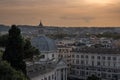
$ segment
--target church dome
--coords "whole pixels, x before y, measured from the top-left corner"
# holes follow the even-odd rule
[[[55,41],[45,36],[39,36],[31,39],[31,44],[38,49],[40,49],[38,50],[43,52],[44,50],[45,52],[48,51],[56,51],[57,49],[57,45],[56,47]]]

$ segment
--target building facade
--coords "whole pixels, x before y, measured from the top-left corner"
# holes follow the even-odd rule
[[[70,76],[72,77],[76,77],[77,78],[86,80],[87,78],[88,77],[92,75],[94,75],[102,79],[103,80],[119,80],[120,78],[120,54],[114,53],[114,52],[112,53],[108,51],[106,52],[103,51],[105,50],[98,50],[94,52],[92,51],[90,52],[89,50],[87,53],[87,48],[86,50],[75,51],[71,52],[74,53],[70,56],[72,57],[71,60],[72,61],[71,65],[72,63],[71,68],[71,72]]]
[[[120,80],[120,49],[118,48],[102,47],[92,47],[84,46],[84,47],[79,45],[79,46],[74,44],[73,42],[72,44],[66,47],[64,44],[61,49],[61,47],[57,48],[59,49],[59,53],[60,57],[65,59],[68,64],[69,68],[68,70],[69,72],[68,77],[81,79],[85,80],[90,76],[94,75],[102,79],[103,80]]]
[[[40,35],[40,36],[35,37],[31,39],[31,41],[32,45],[38,49],[40,49],[38,50],[42,53],[38,56],[40,57],[36,57],[36,55],[33,60],[34,61],[28,61],[26,62],[27,66],[27,74],[31,80],[67,80],[67,66],[64,60],[60,59],[58,56],[57,47],[54,41],[55,40],[53,40],[49,38],[44,35]]]

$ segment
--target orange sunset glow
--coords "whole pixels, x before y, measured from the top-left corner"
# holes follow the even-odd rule
[[[52,26],[77,26],[75,27],[84,26],[120,26],[120,0],[0,0],[0,24],[5,24],[9,25],[14,24],[22,24],[31,25],[35,25],[39,24],[39,21],[42,20],[42,21],[45,25]]]

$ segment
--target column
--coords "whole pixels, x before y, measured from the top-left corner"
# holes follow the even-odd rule
[[[61,69],[57,70],[57,80],[61,80],[61,70],[59,70]]]
[[[67,79],[66,78],[65,69],[63,69],[63,80]]]
[[[66,79],[67,80],[67,74],[68,76],[67,72],[67,68],[65,68],[65,72],[66,76],[65,75]]]

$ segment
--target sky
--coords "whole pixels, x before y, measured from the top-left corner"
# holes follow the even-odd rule
[[[64,26],[68,27],[70,26],[74,27],[87,26],[104,26],[120,26],[120,0],[0,0],[0,24],[13,25],[11,24],[24,25],[37,25],[40,23],[40,19],[44,25],[49,26]]]

